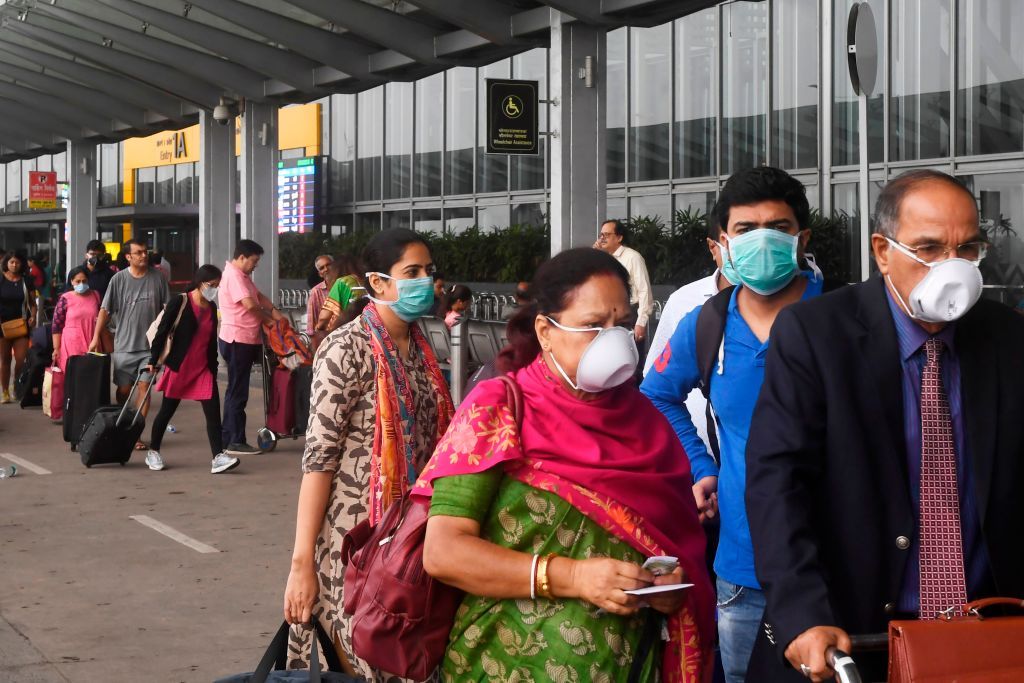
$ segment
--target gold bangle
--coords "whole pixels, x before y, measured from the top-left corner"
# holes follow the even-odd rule
[[[549,599],[553,599],[554,597],[551,591],[550,583],[548,575],[548,567],[549,563],[556,555],[553,553],[541,558],[538,565],[537,574],[537,581],[538,585],[537,592],[539,596]]]

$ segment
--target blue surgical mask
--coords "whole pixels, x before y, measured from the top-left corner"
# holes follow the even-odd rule
[[[737,237],[728,239],[725,246],[726,250],[723,254],[723,273],[729,281],[741,283],[759,295],[766,296],[777,293],[788,285],[799,273],[798,255],[799,235],[791,235],[781,231],[769,228],[757,228]]]
[[[371,296],[370,300],[379,305],[389,306],[394,313],[402,320],[407,323],[411,323],[427,314],[435,304],[434,289],[434,281],[432,276],[410,279],[396,279],[384,273],[366,273],[367,278],[374,274],[386,279],[395,280],[398,294],[397,300],[393,301],[382,300]]]
[[[78,294],[85,294],[89,289],[88,283],[79,283],[74,285],[74,291]]]

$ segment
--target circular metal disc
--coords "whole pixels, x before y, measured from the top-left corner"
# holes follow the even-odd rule
[[[878,60],[878,39],[875,21],[871,8],[867,2],[859,2],[852,7],[848,21],[847,42],[848,65],[851,79],[855,92],[869,97],[873,95],[876,87]]]

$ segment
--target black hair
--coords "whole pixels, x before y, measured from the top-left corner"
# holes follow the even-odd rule
[[[130,254],[132,245],[138,246],[147,250],[148,252],[148,244],[142,239],[133,237],[125,241],[122,245],[122,255],[126,256]]]
[[[240,257],[248,258],[255,255],[263,255],[264,251],[263,247],[253,240],[243,239],[236,244],[233,254],[233,259],[237,259]]]
[[[105,244],[101,240],[97,239],[93,239],[88,242],[86,246],[86,251],[95,251],[105,253],[106,249]]]
[[[362,255],[362,262],[367,272],[389,274],[392,267],[400,261],[407,248],[413,244],[423,244],[429,250],[429,244],[423,236],[411,230],[403,228],[394,228],[377,233],[367,244]]]
[[[442,318],[451,310],[453,303],[461,301],[471,304],[473,295],[472,291],[468,286],[457,284],[447,289],[442,298],[438,311],[437,316]]]
[[[152,251],[149,256],[149,264],[154,267],[160,265],[163,259],[162,254],[158,251]]]
[[[718,231],[728,228],[730,209],[735,206],[748,206],[762,202],[775,200],[784,201],[792,209],[800,230],[809,227],[810,217],[810,209],[804,186],[801,182],[783,170],[767,166],[761,166],[740,171],[732,175],[723,187],[709,219],[709,236],[717,225]]]
[[[508,372],[524,367],[535,359],[541,352],[534,325],[537,315],[555,316],[569,306],[578,289],[595,276],[606,275],[618,277],[624,286],[628,298],[630,290],[628,271],[614,257],[603,251],[591,248],[574,248],[562,252],[540,266],[530,286],[530,293],[533,299],[528,305],[521,307],[507,325],[509,346],[504,349],[496,362],[497,369],[501,372]]]
[[[26,276],[28,267],[26,257],[16,252],[12,252],[5,255],[0,269],[3,272],[9,272],[9,264],[11,260],[17,260],[20,265],[19,275]]]
[[[620,236],[625,240],[628,235],[628,230],[624,222],[618,219],[607,219],[601,223],[601,227],[608,224],[611,224],[616,235]]]
[[[879,233],[895,240],[902,203],[906,196],[923,184],[931,182],[943,183],[962,191],[974,204],[975,198],[971,191],[956,178],[945,173],[930,169],[920,169],[906,172],[889,182],[883,189],[879,195],[876,205],[874,232]]]
[[[197,269],[192,280],[192,289],[198,289],[202,283],[221,278],[222,272],[217,266],[210,264],[204,264]]]
[[[85,274],[88,278],[88,270],[82,266],[78,266],[71,269],[68,273],[66,281],[70,288],[73,278],[79,274]]]
[[[435,281],[442,281],[446,280],[446,278],[444,274],[438,271],[435,271],[433,276]]]

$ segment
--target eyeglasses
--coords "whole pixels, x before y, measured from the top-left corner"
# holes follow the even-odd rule
[[[131,256],[147,256],[149,252],[147,251],[149,250],[144,250],[140,251],[135,251],[129,252],[130,257]]]
[[[902,243],[890,238],[886,238],[895,248],[923,263],[929,264],[950,258],[951,253],[957,257],[968,261],[976,265],[987,256],[988,243],[982,240],[964,243],[952,248],[942,244],[928,243],[914,247]]]

